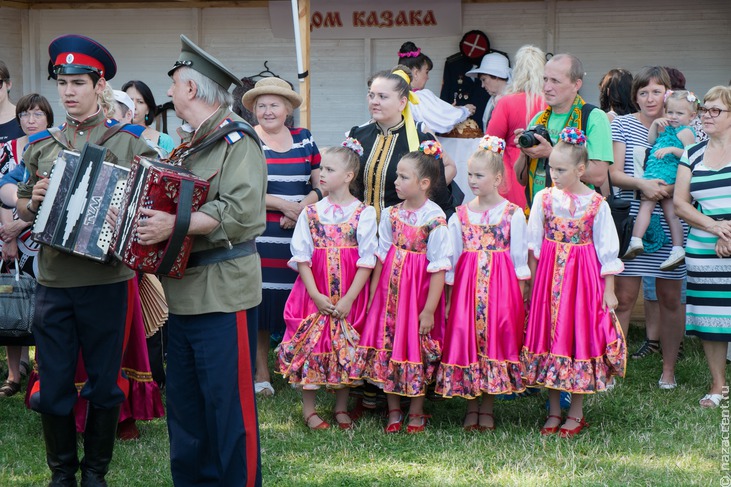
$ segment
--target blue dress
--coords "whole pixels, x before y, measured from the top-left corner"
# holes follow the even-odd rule
[[[659,133],[654,144],[651,149],[645,165],[644,179],[661,179],[668,184],[674,184],[675,182],[679,158],[672,154],[667,154],[661,159],[655,158],[655,152],[662,148],[674,147],[684,149],[684,145],[676,135],[685,128],[693,130],[690,126],[681,126],[677,127],[667,126],[663,133]]]
[[[267,209],[266,216],[266,229],[263,235],[256,239],[257,247],[262,262],[262,303],[257,307],[259,330],[266,330],[279,339],[286,328],[283,315],[285,304],[298,274],[286,265],[291,257],[290,242],[294,229],[281,229],[280,220],[284,213]],[[310,176],[312,170],[319,169],[321,156],[310,131],[303,128],[290,128],[293,141],[291,148],[285,152],[276,152],[264,144],[263,148],[267,164],[268,178],[267,193],[286,200],[299,202],[311,192]]]

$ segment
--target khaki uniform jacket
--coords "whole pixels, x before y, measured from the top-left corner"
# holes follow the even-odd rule
[[[58,251],[50,247],[43,245],[39,251],[37,281],[46,287],[64,288],[108,284],[125,281],[133,277],[135,273],[120,262],[115,260],[108,264],[103,264],[87,259]],[[18,198],[31,198],[33,187],[39,179],[39,175],[48,177],[59,153],[64,148],[46,131],[32,136],[28,147],[23,156],[23,160],[30,175],[28,183],[18,185]],[[144,128],[137,126],[129,126],[117,133],[103,144],[117,159],[116,164],[129,168],[134,155],[143,155],[149,157],[156,157],[156,152],[139,136]],[[101,110],[96,114],[81,122],[69,117],[62,129],[71,147],[80,152],[86,142],[97,143],[112,124],[104,116]]]
[[[234,132],[205,149],[192,155],[183,161],[183,166],[198,176],[211,182],[206,202],[199,210],[221,223],[209,234],[195,236],[192,252],[232,245],[253,239],[262,234],[265,228],[265,199],[267,182],[266,161],[256,141],[240,132]],[[171,314],[192,315],[215,312],[236,312],[256,306],[261,302],[261,267],[258,253],[203,266],[186,269],[183,279],[163,278],[163,284]],[[215,130],[227,120],[238,121],[243,120],[226,108],[220,108],[192,134],[191,141],[193,145]]]

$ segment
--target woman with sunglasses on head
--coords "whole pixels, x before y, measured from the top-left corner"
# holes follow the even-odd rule
[[[709,392],[699,400],[700,406],[706,408],[717,408],[724,397],[727,344],[731,339],[731,263],[731,204],[731,195],[728,189],[731,182],[731,86],[717,86],[708,91],[698,109],[708,140],[688,147],[682,157],[678,168],[673,199],[677,215],[691,225],[686,246],[686,261],[688,276],[686,334],[700,337],[702,341],[712,380]]]
[[[24,134],[16,116],[15,107],[10,100],[9,96],[9,92],[12,87],[9,70],[4,61],[0,60],[0,143],[4,143],[10,140],[22,137]]]

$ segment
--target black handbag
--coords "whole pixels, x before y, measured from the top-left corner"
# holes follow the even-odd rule
[[[614,194],[611,178],[608,171],[609,194],[606,199],[609,206],[619,239],[619,255],[620,259],[626,253],[629,246],[633,230],[635,218],[630,215],[631,207],[631,200],[619,197]]]
[[[0,273],[0,310],[0,337],[24,337],[32,334],[32,325],[35,308],[36,279],[20,272],[19,265],[16,259],[15,264],[15,273]]]

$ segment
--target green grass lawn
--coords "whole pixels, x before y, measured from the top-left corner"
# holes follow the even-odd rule
[[[537,433],[545,418],[545,394],[516,400],[496,402],[497,431],[465,433],[461,427],[466,402],[458,399],[426,404],[427,413],[434,415],[424,435],[383,435],[384,417],[366,415],[352,431],[309,431],[302,422],[300,396],[277,376],[274,383],[277,395],[259,400],[259,411],[264,485],[282,486],[458,486],[507,485],[525,486],[584,485],[624,485],[713,486],[721,484],[723,446],[721,410],[701,410],[697,401],[708,389],[709,376],[699,340],[686,339],[686,357],[677,367],[678,388],[669,392],[656,388],[662,365],[657,355],[640,361],[629,360],[626,378],[613,391],[587,399],[585,414],[592,427],[572,440],[542,436]],[[49,477],[38,415],[23,408],[22,395],[0,400],[0,486],[45,486]],[[108,481],[113,486],[172,486],[169,470],[167,432],[164,419],[138,424],[143,438],[133,442],[118,442]],[[330,422],[335,396],[324,392],[319,395],[319,412]],[[630,334],[630,352],[638,346],[643,330],[633,327]]]

